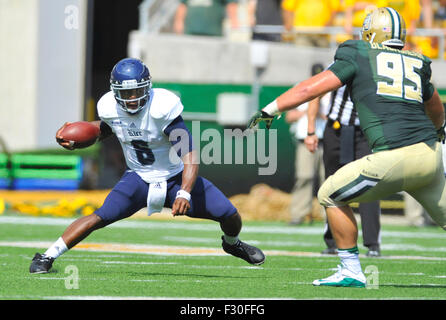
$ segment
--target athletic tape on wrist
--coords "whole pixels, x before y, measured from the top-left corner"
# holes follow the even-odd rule
[[[272,116],[278,115],[280,113],[277,105],[277,101],[275,100],[274,100],[261,110]]]
[[[190,193],[189,193],[186,191],[181,189],[181,190],[178,191],[176,195],[176,198],[183,198],[190,202],[191,197]]]

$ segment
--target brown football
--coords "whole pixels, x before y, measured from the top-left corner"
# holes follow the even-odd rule
[[[75,148],[85,148],[94,144],[99,136],[100,132],[99,128],[95,125],[89,122],[85,121],[81,121],[77,122],[74,122],[68,125],[64,128],[60,134],[64,140],[73,141]]]

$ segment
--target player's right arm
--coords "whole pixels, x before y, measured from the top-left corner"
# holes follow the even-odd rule
[[[355,62],[356,53],[357,49],[354,40],[350,40],[340,45],[335,55],[335,62],[329,68],[329,69],[315,75],[310,78],[299,83],[282,94],[260,111],[253,115],[248,123],[248,129],[252,129],[260,122],[264,121],[268,130],[275,116],[283,112],[297,107],[306,102],[310,101],[331,91],[338,89],[353,77],[357,70],[357,66]]]
[[[339,78],[330,70],[326,70],[308,79],[301,82],[294,87],[291,88],[279,96],[272,102],[265,107],[260,111],[253,115],[247,125],[248,129],[254,128],[260,121],[266,121],[268,130],[275,116],[283,112],[297,107],[329,92],[337,89],[343,86],[343,84]]]
[[[326,70],[308,79],[301,82],[281,95],[276,99],[278,111],[280,112],[288,110],[300,105],[341,87],[343,84],[339,78],[330,70]]]

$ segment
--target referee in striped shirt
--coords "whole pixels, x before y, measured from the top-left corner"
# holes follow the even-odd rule
[[[351,101],[345,85],[337,90],[331,93],[330,105],[327,117],[328,118],[323,137],[323,159],[326,179],[344,165],[371,153],[368,143],[359,125],[359,119]],[[380,215],[381,211],[379,201],[359,204],[359,212],[361,219],[363,242],[364,246],[368,248],[367,256],[380,256]],[[314,152],[318,144],[318,139],[315,133],[315,121],[319,104],[313,104],[312,108],[308,108],[308,134],[304,141],[309,151]],[[336,254],[336,245],[327,222],[324,234],[324,241],[328,247],[321,253],[328,254]]]

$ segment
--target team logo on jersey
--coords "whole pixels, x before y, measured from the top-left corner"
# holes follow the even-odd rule
[[[161,189],[161,184],[158,182],[157,182],[153,184],[153,188],[154,187],[158,189]]]
[[[129,126],[129,128],[127,128],[127,132],[130,137],[142,137],[142,131],[138,129],[137,128],[135,124],[135,123],[132,122]]]
[[[110,123],[114,126],[121,126],[124,124],[120,121],[122,120],[114,120]]]
[[[132,137],[142,137],[142,132],[139,130],[135,130],[127,129],[128,135]]]

